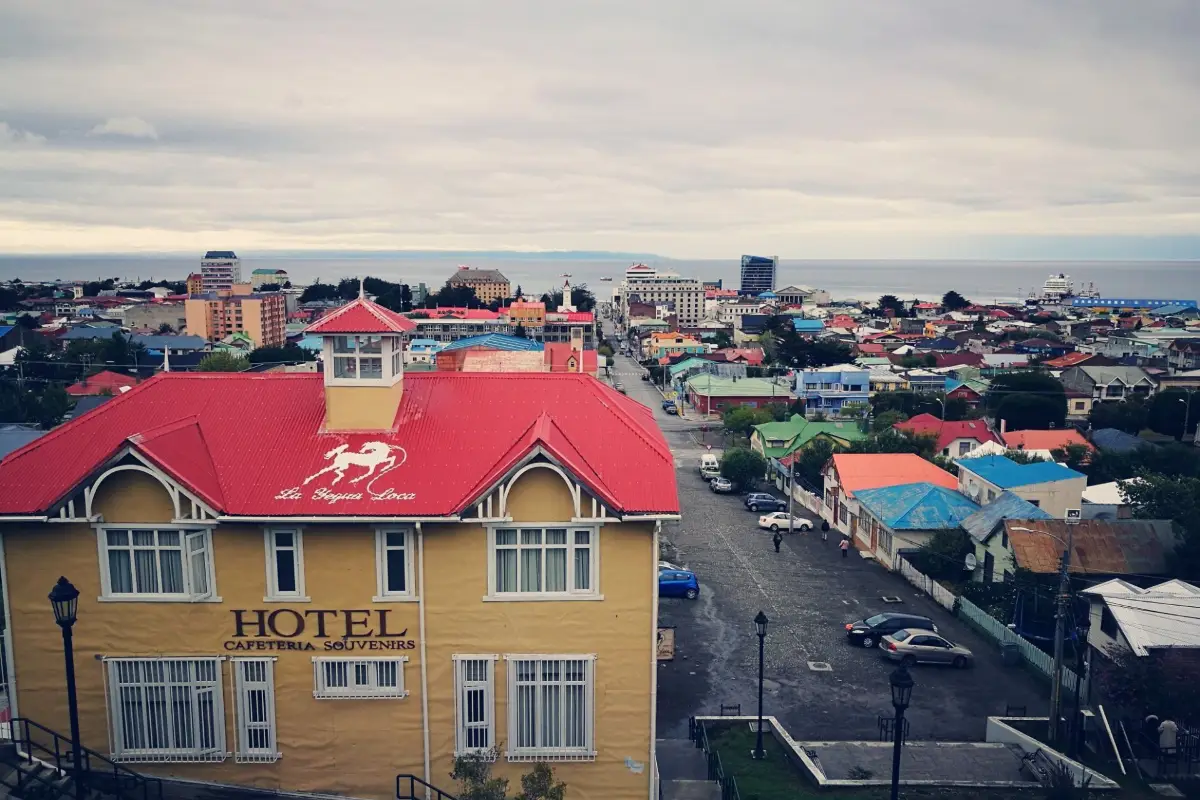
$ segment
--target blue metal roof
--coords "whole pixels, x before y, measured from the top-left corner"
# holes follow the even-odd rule
[[[1082,307],[1106,307],[1155,308],[1171,305],[1177,305],[1190,308],[1197,307],[1197,300],[1169,299],[1122,298],[1081,298],[1077,297],[1072,299],[1071,306]]]
[[[510,351],[543,351],[543,345],[539,342],[529,339],[501,333],[486,333],[457,340],[449,344],[443,351],[448,351],[472,347],[482,347]]]
[[[887,527],[893,530],[929,530],[952,529],[958,527],[964,519],[979,511],[979,506],[958,492],[932,483],[918,483],[855,491],[855,496],[859,503],[869,511]]]
[[[794,329],[798,332],[819,332],[824,330],[826,324],[821,320],[814,320],[798,318],[793,318],[793,323]]]
[[[12,330],[14,326],[9,325],[7,326],[0,326],[0,338],[8,334]]]
[[[960,470],[964,469],[1003,489],[1016,487],[1085,477],[1083,474],[1055,462],[1042,462],[1026,464],[1019,464],[1004,456],[994,455],[974,458],[960,459],[957,463]]]
[[[1051,515],[1042,509],[1006,490],[998,497],[962,521],[961,525],[971,537],[980,542],[985,542],[1004,519],[1023,520],[1052,519]]]

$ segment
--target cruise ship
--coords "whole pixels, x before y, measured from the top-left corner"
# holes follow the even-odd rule
[[[1043,285],[1041,293],[1031,292],[1025,302],[1026,306],[1033,307],[1047,305],[1070,305],[1073,298],[1098,298],[1101,294],[1090,281],[1083,289],[1076,293],[1071,277],[1063,273],[1051,274]]]

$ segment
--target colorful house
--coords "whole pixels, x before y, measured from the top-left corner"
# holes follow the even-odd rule
[[[763,378],[725,378],[710,374],[699,374],[691,377],[686,381],[684,389],[690,404],[701,414],[722,414],[727,410],[738,407],[765,408],[779,404],[790,405],[795,399],[787,384]]]
[[[870,540],[860,524],[861,511],[857,498],[857,491],[916,483],[928,483],[954,490],[958,485],[956,477],[914,454],[892,454],[835,454],[824,469],[824,499],[822,515],[840,531],[848,535],[863,547],[870,547]]]
[[[935,448],[938,453],[952,460],[962,457],[986,442],[1000,443],[1000,437],[990,430],[985,420],[944,421],[930,413],[923,413],[903,422],[894,424],[894,429],[914,435],[930,436],[935,439]]]
[[[899,568],[898,559],[924,545],[939,531],[958,529],[964,519],[979,511],[979,506],[953,489],[927,482],[916,483],[861,490],[856,493],[860,510],[859,541],[865,541],[867,552],[872,553],[878,562],[893,570]]]
[[[1041,508],[1057,519],[1066,519],[1068,510],[1077,510],[1081,508],[1083,490],[1086,486],[1086,475],[1054,462],[1019,464],[1001,454],[959,459],[957,463],[959,472],[958,481],[959,491],[982,505],[990,503],[1007,490]]]
[[[795,375],[795,394],[805,400],[806,414],[821,413],[831,416],[840,416],[847,406],[865,407],[869,406],[869,374],[867,370],[851,363],[827,367],[797,371]]]
[[[794,413],[789,420],[765,423],[754,427],[751,437],[751,449],[770,459],[779,459],[820,439],[825,439],[840,447],[849,447],[852,443],[867,438],[855,421],[813,421]]]

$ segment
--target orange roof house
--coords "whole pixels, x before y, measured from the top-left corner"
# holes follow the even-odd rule
[[[106,395],[116,395],[135,386],[138,382],[135,378],[110,371],[102,371],[78,382],[66,388],[67,394],[74,397]]]
[[[1072,445],[1081,445],[1093,452],[1095,448],[1079,432],[1072,428],[1048,430],[1030,430],[1010,431],[1003,434],[1004,443],[1008,449],[1035,451],[1050,451]]]
[[[919,483],[930,483],[950,489],[958,489],[957,477],[914,454],[909,453],[901,454],[835,454],[831,461],[838,478],[838,482],[848,497],[861,490]]]

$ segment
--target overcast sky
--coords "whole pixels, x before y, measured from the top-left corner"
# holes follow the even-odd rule
[[[1068,242],[1087,255],[1104,236],[1145,236],[1148,253],[1164,240],[1200,234],[1200,5],[1196,0],[722,0],[389,0],[171,0],[5,1],[0,4],[0,253],[293,248],[604,249],[697,258],[759,252],[791,257],[992,256],[1017,242]]]

